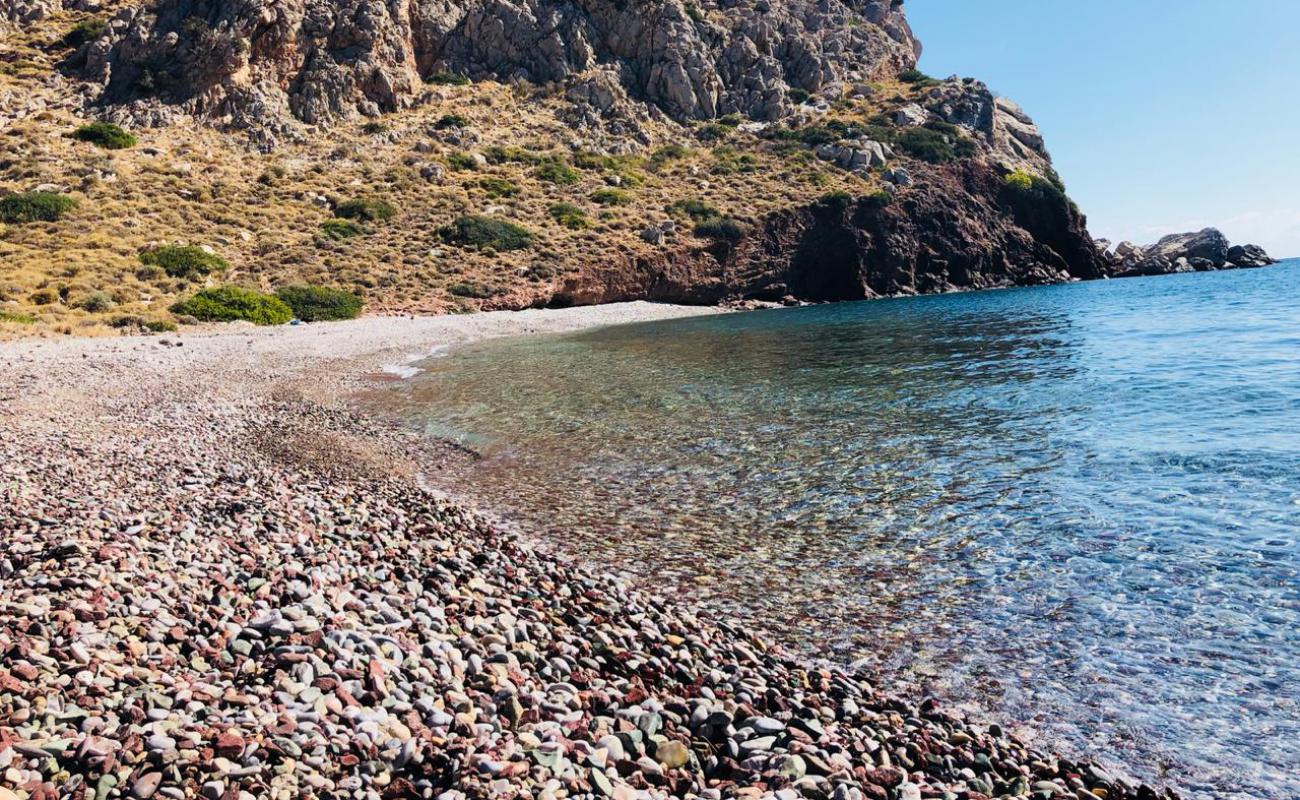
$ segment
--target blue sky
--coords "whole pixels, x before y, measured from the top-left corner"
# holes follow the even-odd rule
[[[907,14],[925,49],[920,68],[940,78],[953,74],[981,78],[997,93],[1018,101],[1039,124],[1070,193],[1088,215],[1094,236],[1147,243],[1166,233],[1216,225],[1234,241],[1262,243],[1276,257],[1300,256],[1300,0],[907,0]]]

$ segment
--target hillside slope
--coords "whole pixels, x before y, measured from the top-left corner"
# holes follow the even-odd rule
[[[706,303],[752,299],[834,300],[1097,277],[1106,269],[1078,210],[1067,200],[1037,128],[1024,112],[974,79],[933,80],[914,71],[920,50],[898,2],[889,0],[735,0],[620,2],[533,0],[415,0],[410,3],[308,0],[115,0],[0,0],[0,121],[6,129],[0,157],[0,194],[55,192],[76,202],[51,218],[0,224],[0,327],[64,332],[171,319],[170,305],[205,285],[232,283],[268,290],[290,283],[327,284],[360,293],[371,313],[451,311],[645,298]],[[202,246],[226,264],[204,273],[169,271],[141,261],[158,245]],[[130,146],[110,150],[77,130],[94,120],[112,122],[136,139]]]

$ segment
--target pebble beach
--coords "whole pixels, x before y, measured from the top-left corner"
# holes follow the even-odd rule
[[[448,447],[366,414],[348,398],[440,348],[482,339],[704,313],[704,309],[629,304],[594,308],[416,319],[382,318],[270,331],[240,328],[143,337],[0,343],[0,800],[387,798],[816,798],[890,800],[1016,798],[1173,798],[1173,792],[1135,784],[1097,764],[1068,760],[926,698],[895,694],[873,677],[802,660],[716,612],[631,587],[597,565],[550,549],[423,485],[421,472],[436,468]]]

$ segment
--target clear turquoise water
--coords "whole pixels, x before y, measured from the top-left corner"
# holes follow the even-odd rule
[[[887,677],[1023,725],[1068,749],[1097,751],[1145,776],[1170,781],[1192,797],[1300,797],[1300,261],[1272,268],[771,311],[621,327],[559,337],[482,343],[427,362],[424,373],[397,386],[389,400],[432,434],[455,437],[485,457],[433,476],[450,488],[468,490],[575,555],[629,572],[643,581],[713,605],[818,655],[863,663]]]

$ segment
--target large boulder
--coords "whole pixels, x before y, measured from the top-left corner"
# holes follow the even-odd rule
[[[1146,256],[1151,257],[1159,256],[1174,262],[1181,258],[1191,259],[1195,258],[1208,260],[1217,267],[1221,267],[1227,263],[1230,246],[1228,239],[1222,232],[1214,228],[1206,228],[1198,232],[1174,234],[1163,237],[1154,245],[1146,250]]]
[[[1230,248],[1227,255],[1227,259],[1231,264],[1241,268],[1250,268],[1267,266],[1277,262],[1261,246],[1250,244],[1252,245],[1238,245]]]

